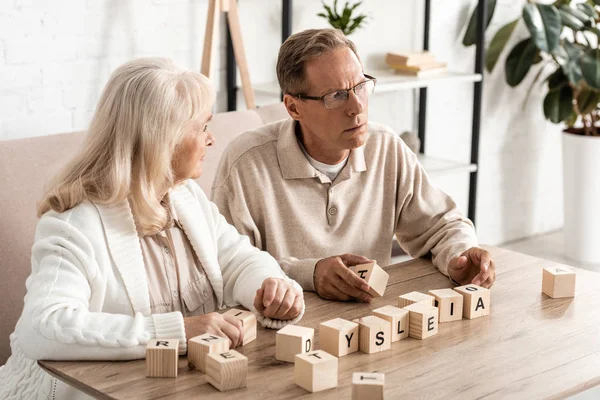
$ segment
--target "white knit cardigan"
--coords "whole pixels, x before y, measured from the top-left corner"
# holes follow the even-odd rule
[[[180,353],[187,351],[183,318],[180,312],[151,315],[147,278],[140,245],[131,210],[126,200],[117,205],[109,206],[86,202],[62,213],[48,212],[38,222],[32,253],[32,271],[26,282],[27,291],[22,314],[11,337],[12,354],[5,366],[0,368],[0,399],[86,399],[86,395],[50,376],[37,366],[36,360],[123,360],[144,358],[146,343],[153,338],[171,338],[180,340]],[[289,279],[270,255],[251,246],[247,237],[238,234],[234,227],[228,224],[198,186],[190,180],[174,189],[171,194],[172,204],[214,290],[219,308],[240,304],[254,312],[253,300],[264,279],[272,277]],[[263,326],[274,328],[297,322],[305,311],[303,307],[302,314],[292,321],[271,320],[259,315],[258,320]],[[299,291],[301,286],[292,281]]]

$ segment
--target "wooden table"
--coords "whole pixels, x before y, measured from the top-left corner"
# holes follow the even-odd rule
[[[210,398],[287,399],[308,396],[319,398],[351,398],[351,376],[353,372],[385,372],[386,398],[435,399],[461,398],[524,399],[563,398],[600,384],[600,274],[577,269],[576,298],[552,299],[541,293],[542,267],[558,264],[506,250],[489,247],[497,267],[497,281],[492,290],[491,313],[488,317],[440,324],[438,335],[421,341],[408,338],[392,344],[391,351],[370,355],[358,352],[339,359],[339,380],[337,389],[311,394],[294,384],[294,365],[275,360],[275,331],[259,329],[257,340],[238,350],[249,358],[248,388],[221,393],[207,383],[203,373],[188,370],[186,358],[181,357],[178,379],[146,379],[144,360],[121,362],[74,362],[40,361],[40,365],[51,374],[95,397],[106,399],[167,399]],[[387,267],[390,278],[385,295],[369,304],[327,302],[310,293],[306,293],[306,313],[300,325],[315,328],[316,349],[318,349],[318,324],[338,316],[349,320],[370,314],[371,310],[384,305],[396,305],[397,296],[409,292],[451,287],[450,282],[427,260],[419,259]]]

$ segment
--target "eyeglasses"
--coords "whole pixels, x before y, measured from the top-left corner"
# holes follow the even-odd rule
[[[371,76],[364,74],[367,80],[360,83],[351,88],[339,90],[329,93],[319,97],[310,96],[299,94],[291,95],[299,99],[323,101],[327,109],[334,109],[345,105],[349,98],[349,92],[353,91],[357,97],[363,100],[367,99],[374,91],[377,79]]]

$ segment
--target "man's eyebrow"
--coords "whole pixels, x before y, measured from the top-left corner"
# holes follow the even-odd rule
[[[346,90],[349,88],[342,88],[344,89],[338,88],[329,87],[324,91],[323,95],[324,95],[337,91],[342,90]],[[356,82],[350,87],[353,87],[359,84],[364,82],[367,79],[365,75],[363,74],[361,74],[361,75]]]

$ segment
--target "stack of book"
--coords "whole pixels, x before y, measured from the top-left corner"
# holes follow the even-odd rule
[[[440,62],[436,60],[434,55],[428,52],[422,52],[420,53],[387,53],[386,58],[386,64],[400,74],[420,77],[447,71],[446,70],[446,63]]]

